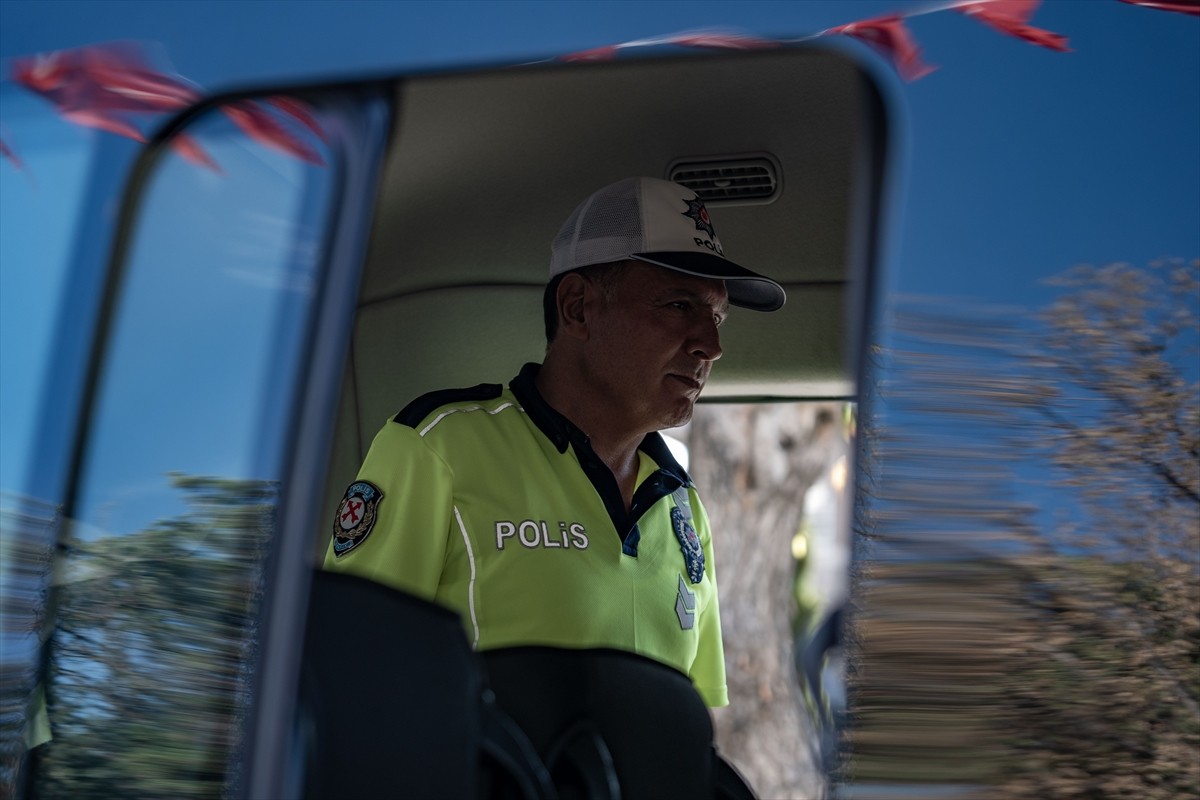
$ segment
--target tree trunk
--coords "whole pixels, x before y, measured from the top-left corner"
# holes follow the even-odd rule
[[[796,608],[794,585],[797,566],[790,545],[802,522],[805,492],[846,449],[839,431],[840,403],[698,406],[689,432],[690,471],[699,489],[712,525],[731,706],[715,713],[718,748],[742,773],[761,798],[818,798],[826,793],[814,727],[807,715],[795,668],[793,622]]]

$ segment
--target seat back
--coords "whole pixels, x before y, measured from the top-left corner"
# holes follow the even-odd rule
[[[496,781],[483,770],[484,763],[506,772],[505,783],[517,787],[519,797],[553,797],[548,774],[521,732],[506,721],[486,695],[477,658],[468,645],[458,616],[445,608],[361,578],[317,570],[313,574],[301,677],[300,717],[307,798],[387,797],[394,796],[475,798]]]
[[[715,765],[712,724],[707,709],[688,676],[660,663],[631,653],[605,649],[570,650],[544,647],[520,647],[487,651],[481,654],[498,704],[523,728],[536,749],[557,775],[558,754],[569,750],[582,725],[593,727],[610,754],[621,798],[627,800],[668,797],[708,798],[714,795]]]

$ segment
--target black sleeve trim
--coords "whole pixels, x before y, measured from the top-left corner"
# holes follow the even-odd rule
[[[503,393],[503,386],[499,384],[480,384],[475,387],[439,390],[427,393],[413,400],[393,418],[394,422],[414,428],[431,413],[441,406],[453,403],[469,401],[484,401],[497,398]]]

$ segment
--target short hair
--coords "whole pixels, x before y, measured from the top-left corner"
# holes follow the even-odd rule
[[[544,321],[547,345],[553,342],[558,330],[557,292],[564,277],[569,274],[577,273],[598,285],[606,302],[611,302],[615,297],[617,285],[631,262],[626,260],[590,265],[556,275],[546,286],[543,297]]]

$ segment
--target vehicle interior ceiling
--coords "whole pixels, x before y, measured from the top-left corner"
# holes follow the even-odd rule
[[[858,286],[873,256],[884,134],[882,103],[875,80],[847,52],[821,47],[792,47],[742,53],[700,53],[583,64],[563,63],[403,79],[397,83],[397,116],[376,211],[341,396],[322,521],[328,520],[380,427],[413,398],[430,390],[510,380],[526,361],[541,361],[545,346],[541,307],[552,238],[569,212],[594,189],[634,174],[680,180],[702,193],[726,254],[749,268],[777,279],[788,292],[785,308],[770,315],[734,308],[721,334],[725,356],[715,365],[703,399],[708,402],[792,399],[841,399],[853,396],[855,370],[850,343],[860,326]],[[313,556],[324,556],[329,527],[321,523]]]

